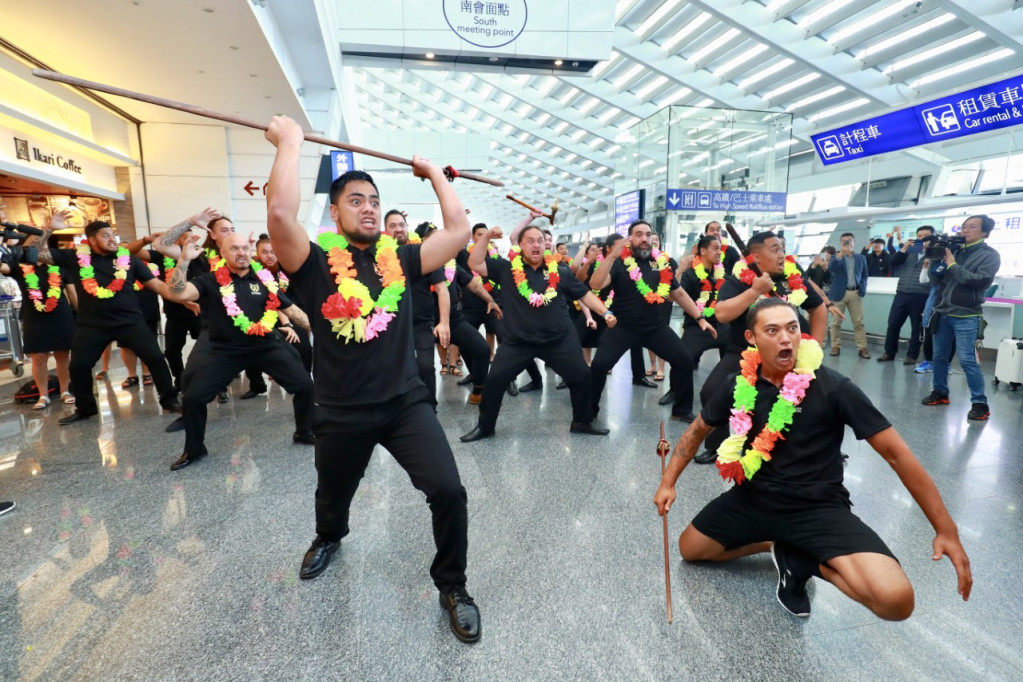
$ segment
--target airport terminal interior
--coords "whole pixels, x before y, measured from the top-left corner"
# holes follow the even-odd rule
[[[1022,597],[1013,572],[1023,561],[1023,2],[1015,0],[224,0],[4,1],[0,18],[0,680],[1022,680]]]

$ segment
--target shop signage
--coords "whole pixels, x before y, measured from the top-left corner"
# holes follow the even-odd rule
[[[668,189],[665,200],[667,210],[677,210],[691,212],[705,211],[730,213],[742,212],[785,213],[788,193],[782,192],[758,192],[723,190],[689,189]]]
[[[83,174],[82,166],[73,159],[53,152],[43,151],[38,147],[29,144],[28,140],[14,136],[13,141],[17,160],[42,163],[57,167],[81,175]]]
[[[641,189],[615,197],[615,229],[617,233],[625,235],[628,227],[633,221],[643,217],[643,209],[645,201],[645,190]]]
[[[480,0],[443,0],[444,16],[451,30],[463,40],[475,46],[490,49],[501,47],[514,41],[525,29],[528,16],[526,0],[505,0],[501,2],[484,2]]]
[[[812,140],[822,164],[829,165],[1008,127],[1023,124],[1023,73],[1014,77],[862,121],[814,135]]]

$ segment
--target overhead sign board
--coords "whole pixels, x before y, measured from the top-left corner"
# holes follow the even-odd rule
[[[516,39],[525,29],[528,16],[528,10],[525,0],[506,0],[502,2],[483,2],[479,0],[444,0],[443,5],[445,19],[450,27],[461,39],[474,46],[491,49],[504,46]]]
[[[330,150],[331,180],[335,180],[341,175],[355,168],[354,163],[354,157],[353,152],[341,150]]]
[[[784,213],[786,209],[787,192],[758,192],[723,190],[693,189],[669,189],[665,196],[666,209],[693,212],[707,211],[722,213],[747,212]]]
[[[634,221],[643,217],[643,211],[645,200],[645,189],[640,189],[635,191],[616,196],[615,201],[615,229],[617,233],[625,235],[629,225]]]
[[[823,164],[830,165],[1017,125],[1023,124],[1023,73],[1014,77],[862,121],[813,135],[812,140],[818,156]]]

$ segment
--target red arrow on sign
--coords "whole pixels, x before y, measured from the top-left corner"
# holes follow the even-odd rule
[[[248,181],[244,188],[243,188],[250,196],[254,196],[255,192],[260,191],[260,186],[254,185],[252,181]]]

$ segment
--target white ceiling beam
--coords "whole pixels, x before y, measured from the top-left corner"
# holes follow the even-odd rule
[[[983,33],[1004,46],[1023,53],[1023,11],[1019,7],[1019,3],[1010,3],[1003,0],[932,0],[934,4],[957,16],[958,20]]]

